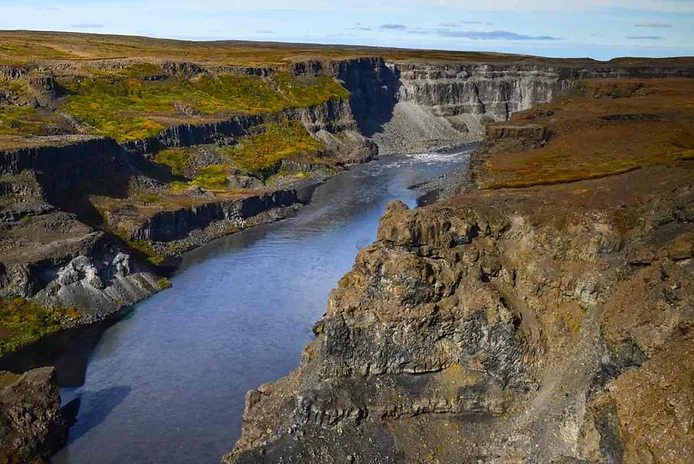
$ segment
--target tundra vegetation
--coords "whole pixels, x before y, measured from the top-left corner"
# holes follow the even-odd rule
[[[493,133],[496,127],[522,129],[530,125],[543,128],[546,140],[530,149],[519,151],[513,147],[513,140],[495,142],[497,152],[508,148],[507,153],[498,154],[487,161],[488,172],[479,184],[484,188],[522,187],[571,182],[614,175],[653,165],[677,165],[680,161],[694,159],[694,127],[691,122],[694,105],[694,82],[690,79],[644,80],[622,79],[609,81],[585,80],[578,83],[571,94],[548,103],[513,115],[512,121],[490,125],[488,131]]]
[[[65,326],[79,318],[79,314],[75,308],[47,308],[24,298],[0,299],[0,357],[58,331]]]

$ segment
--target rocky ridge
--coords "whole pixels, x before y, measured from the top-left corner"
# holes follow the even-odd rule
[[[67,427],[60,413],[60,396],[54,368],[42,368],[30,371],[20,376],[0,372],[0,461],[6,463],[42,463],[54,452],[61,448],[67,438]]]

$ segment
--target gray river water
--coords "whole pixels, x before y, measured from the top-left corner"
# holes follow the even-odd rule
[[[386,203],[397,198],[414,207],[417,195],[406,187],[465,164],[468,155],[460,152],[392,157],[356,167],[333,178],[316,190],[312,203],[287,220],[229,236],[186,255],[182,270],[172,279],[174,287],[143,302],[117,323],[80,331],[64,345],[57,364],[66,409],[76,415],[68,446],[51,459],[54,464],[165,463],[219,463],[223,454],[231,450],[240,433],[245,392],[286,375],[298,365],[302,349],[312,338],[312,325],[324,312],[330,291],[351,267],[357,252],[375,240],[378,222]]]

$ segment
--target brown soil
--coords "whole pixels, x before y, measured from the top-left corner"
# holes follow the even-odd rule
[[[572,94],[549,103],[514,115],[509,123],[502,124],[506,128],[514,125],[522,127],[530,123],[545,127],[546,143],[533,149],[521,152],[500,148],[501,152],[488,159],[479,177],[479,187],[486,188],[523,187],[544,184],[553,184],[614,175],[648,166],[663,165],[676,166],[694,157],[694,81],[685,79],[665,79],[649,81],[626,80],[604,81],[585,81],[577,85]],[[495,124],[487,130],[494,133]]]

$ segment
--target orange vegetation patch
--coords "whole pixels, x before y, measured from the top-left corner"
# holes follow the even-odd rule
[[[613,175],[652,165],[675,165],[685,160],[694,159],[694,79],[660,79],[656,80],[592,80],[579,83],[571,94],[544,105],[516,114],[506,125],[526,125],[530,123],[544,125],[549,135],[549,142],[540,148],[519,152],[504,152],[492,155],[486,162],[479,182],[480,188],[522,187],[569,182]]]

